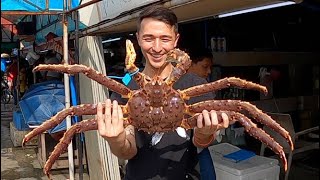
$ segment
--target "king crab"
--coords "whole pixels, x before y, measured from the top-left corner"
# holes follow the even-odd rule
[[[264,86],[233,77],[224,78],[213,82],[196,86],[183,90],[174,90],[172,86],[186,71],[190,67],[191,63],[190,57],[184,52],[178,49],[174,49],[168,53],[168,58],[166,62],[174,61],[178,62],[169,76],[164,80],[157,76],[151,78],[139,72],[134,75],[134,79],[141,88],[137,90],[131,90],[122,84],[86,66],[77,64],[71,65],[40,65],[35,67],[34,71],[58,71],[70,74],[82,73],[113,91],[118,93],[128,100],[127,104],[121,106],[123,112],[125,116],[124,123],[125,127],[130,124],[139,129],[150,133],[159,132],[166,132],[174,130],[178,127],[189,129],[196,127],[197,116],[204,110],[214,110],[218,113],[219,121],[221,121],[221,113],[227,114],[231,124],[237,121],[244,126],[245,130],[252,136],[264,143],[277,154],[280,156],[285,170],[287,170],[287,160],[282,146],[278,143],[269,135],[261,129],[240,111],[246,111],[252,118],[265,125],[272,128],[287,140],[293,150],[293,144],[289,133],[270,117],[255,106],[247,102],[239,100],[209,100],[189,105],[184,102],[190,98],[232,86],[248,89],[257,90],[266,94],[268,90]],[[30,139],[47,130],[56,126],[69,115],[75,116],[88,115],[93,115],[97,114],[97,104],[82,104],[62,110],[26,135],[23,140],[22,145],[29,141]],[[66,132],[54,149],[47,161],[44,167],[44,173],[49,177],[49,172],[54,162],[67,148],[75,133],[98,129],[96,118],[95,119],[84,120],[71,126]],[[131,42],[127,39],[126,44],[127,55],[125,60],[126,68],[130,73],[138,72],[138,68],[134,65],[136,54]]]

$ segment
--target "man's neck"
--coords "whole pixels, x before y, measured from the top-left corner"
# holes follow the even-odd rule
[[[167,78],[169,76],[173,69],[173,66],[170,62],[169,64],[164,67],[165,68],[160,68],[160,69],[152,67],[150,64],[146,64],[146,66],[142,72],[143,73],[151,78],[157,75],[158,76],[159,76],[163,79]]]

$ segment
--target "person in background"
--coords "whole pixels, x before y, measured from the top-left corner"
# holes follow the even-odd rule
[[[210,51],[204,50],[194,50],[196,51],[190,53],[190,58],[192,59],[192,63],[190,67],[187,72],[195,75],[199,77],[200,78],[197,80],[200,84],[204,84],[209,82],[205,79],[207,79],[211,73],[211,69],[213,65],[213,59],[212,54]],[[198,156],[200,168],[200,175],[202,180],[216,180],[216,176],[212,159],[208,148],[204,148],[198,148]],[[212,93],[210,98],[209,96],[207,100],[212,99],[216,96]]]
[[[26,72],[27,74],[26,69],[28,67],[23,66],[20,68],[19,75],[19,87],[20,97],[22,97],[27,89],[28,88],[27,85],[27,76]]]
[[[208,78],[211,73],[211,69],[213,65],[213,58],[212,53],[208,50],[196,50],[195,52],[191,52],[190,56],[192,60],[192,62],[191,66],[188,70],[189,73],[193,73],[205,79],[209,79]]]
[[[210,145],[215,138],[216,134],[219,129],[223,129],[229,127],[229,120],[227,115],[222,113],[223,122],[218,122],[217,113],[214,111],[209,111],[205,110],[200,113],[197,119],[197,128],[186,130],[182,128],[178,128],[174,131],[163,133],[156,133],[150,134],[143,131],[140,131],[131,125],[124,127],[122,110],[118,104],[123,104],[127,102],[118,94],[114,92],[111,96],[112,101],[108,98],[105,103],[105,109],[103,110],[102,103],[98,103],[97,110],[98,133],[107,141],[110,146],[112,153],[121,159],[128,159],[124,180],[164,179],[172,180],[193,179],[200,178],[194,172],[194,168],[197,163],[197,151],[196,147],[204,148]],[[141,12],[138,19],[136,36],[143,55],[146,60],[145,67],[142,72],[149,77],[160,76],[160,78],[165,79],[169,76],[174,67],[171,63],[165,63],[168,52],[176,47],[179,37],[177,21],[177,17],[172,10],[161,6],[149,6]],[[196,81],[198,76],[188,73],[188,75],[181,77],[174,85],[174,89],[183,89],[199,84]],[[131,89],[138,89],[139,87],[135,81],[131,81],[127,86]],[[198,97],[194,97],[192,101],[198,101],[201,99],[207,99],[206,95]]]
[[[46,55],[44,59],[44,63],[47,64],[61,64],[61,61],[57,56],[55,52],[51,50],[49,50]],[[44,71],[42,75],[45,80],[56,80],[61,81],[62,79],[62,73],[53,71]]]
[[[18,72],[18,62],[17,57],[12,57],[12,62],[7,68],[7,76],[8,82],[10,89],[13,94],[14,101],[14,105],[17,105],[18,101],[18,84],[17,80]]]
[[[7,67],[7,65],[10,61],[10,56],[8,54],[4,53],[2,53],[1,56],[1,82],[3,79],[3,75],[4,77]]]
[[[44,64],[61,64],[61,58],[60,54],[59,54],[53,50],[48,50],[48,51],[44,58]],[[61,81],[62,79],[62,73],[57,72],[53,71],[44,71],[42,74],[44,80],[57,80]],[[49,32],[45,37],[46,41],[48,42],[52,40],[57,37],[59,36],[52,32]],[[58,40],[57,43],[59,43]]]

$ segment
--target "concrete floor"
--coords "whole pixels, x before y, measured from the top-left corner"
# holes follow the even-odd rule
[[[14,108],[12,104],[5,105],[1,104],[1,180],[15,180],[19,179],[28,180],[36,180],[47,179],[46,175],[43,172],[39,162],[37,158],[36,152],[37,148],[36,146],[27,146],[26,148],[18,147],[14,147],[10,137],[10,129],[9,125],[12,120],[12,115]],[[318,150],[305,153],[296,158],[293,162],[290,173],[289,180],[300,180],[304,179],[311,180],[319,180],[319,150]],[[52,170],[51,173],[53,174],[52,179],[68,179],[69,175],[68,169],[63,169],[59,170]],[[82,179],[89,179],[88,174],[84,174]],[[74,178],[79,179],[78,173]],[[283,175],[280,173],[280,180],[282,179]]]
[[[24,148],[20,147],[15,147],[12,142],[10,135],[10,122],[12,122],[12,118],[13,112],[15,108],[12,104],[6,104],[5,106],[1,103],[1,180],[35,180],[48,179],[46,175],[44,174],[37,157],[37,146],[27,146]],[[57,170],[52,170],[52,179],[60,180],[69,178],[69,169],[61,169]],[[82,179],[86,180],[89,179],[88,174],[84,174]],[[74,179],[79,179],[79,175],[77,172]]]

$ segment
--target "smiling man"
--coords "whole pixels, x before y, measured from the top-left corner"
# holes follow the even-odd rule
[[[197,152],[196,147],[208,146],[215,138],[216,131],[220,128],[226,128],[229,124],[229,120],[226,116],[222,116],[223,122],[218,123],[217,115],[215,111],[203,111],[197,120],[197,128],[187,131],[181,128],[170,132],[149,134],[143,131],[139,131],[131,125],[124,128],[123,121],[123,112],[118,104],[125,104],[126,100],[122,99],[119,94],[113,93],[111,97],[112,103],[110,99],[106,100],[106,107],[104,113],[101,102],[98,105],[97,115],[98,125],[98,130],[101,136],[107,140],[110,146],[112,153],[123,159],[128,159],[128,163],[126,167],[125,180],[166,179],[178,180],[187,179],[199,179],[199,174],[194,173],[194,167],[197,162]],[[146,60],[146,64],[143,73],[150,77],[159,76],[163,79],[167,78],[173,70],[173,64],[165,62],[168,52],[176,47],[179,37],[177,21],[177,17],[170,9],[159,6],[152,6],[147,8],[140,14],[137,25],[137,31],[136,36],[143,55]],[[195,75],[188,78],[182,78],[174,84],[174,89],[184,89],[196,85]],[[128,86],[131,90],[140,88],[135,81],[131,81]],[[190,101],[199,101],[203,99],[201,97],[191,98]]]

